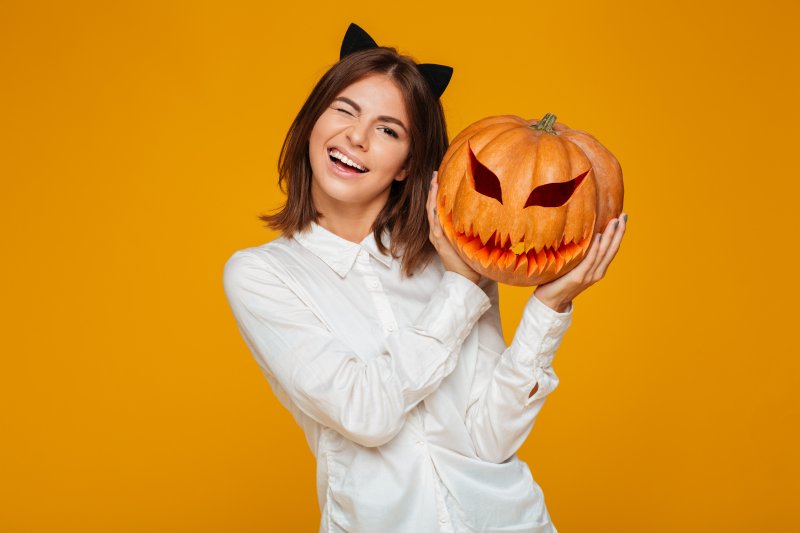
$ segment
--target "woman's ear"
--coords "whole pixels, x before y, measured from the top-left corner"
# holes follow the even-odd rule
[[[407,178],[411,160],[411,154],[409,153],[406,158],[398,174],[395,178],[396,181],[402,181]]]

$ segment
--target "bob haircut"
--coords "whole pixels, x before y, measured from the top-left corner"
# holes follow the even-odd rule
[[[402,93],[410,121],[410,146],[406,163],[408,172],[405,180],[392,182],[387,202],[374,221],[372,229],[379,250],[386,254],[387,248],[381,239],[384,230],[389,229],[391,255],[397,259],[402,254],[402,274],[410,277],[417,269],[426,265],[436,253],[429,239],[429,228],[426,205],[433,173],[438,167],[448,147],[449,142],[442,104],[430,88],[411,57],[401,55],[392,47],[377,47],[348,54],[329,69],[316,85],[291,125],[283,143],[278,163],[279,187],[287,197],[285,204],[274,214],[258,216],[271,229],[280,231],[283,236],[290,237],[297,231],[305,231],[312,221],[317,222],[320,214],[313,205],[311,194],[312,171],[309,156],[309,138],[316,121],[338,95],[351,84],[371,74],[380,73],[391,77]]]

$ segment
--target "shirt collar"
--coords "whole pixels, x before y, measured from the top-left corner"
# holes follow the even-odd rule
[[[347,240],[331,232],[317,223],[312,221],[310,225],[310,229],[304,232],[296,232],[293,237],[298,242],[322,260],[343,278],[350,271],[361,249],[365,249],[372,256],[387,267],[391,266],[394,258],[389,254],[383,255],[378,249],[373,233],[371,232],[359,243]],[[389,243],[389,229],[384,229],[383,236],[383,243]]]

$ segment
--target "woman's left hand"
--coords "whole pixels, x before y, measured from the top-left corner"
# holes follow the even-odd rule
[[[584,259],[573,269],[564,275],[550,282],[537,286],[534,293],[539,300],[558,312],[564,312],[568,307],[570,301],[587,288],[603,278],[609,265],[619,249],[626,227],[626,221],[627,215],[623,213],[619,218],[611,219],[604,232],[596,235]]]
[[[438,215],[436,205],[436,201],[438,190],[438,172],[434,172],[429,191],[426,208],[428,216],[429,228],[429,239],[438,253],[445,270],[455,272],[460,274],[477,284],[481,280],[481,275],[463,261],[448,240],[444,233]]]

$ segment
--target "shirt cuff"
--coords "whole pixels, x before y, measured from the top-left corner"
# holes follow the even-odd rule
[[[521,321],[512,343],[514,347],[518,362],[524,365],[534,365],[541,368],[549,366],[565,332],[570,326],[574,307],[572,301],[564,312],[558,312],[548,306],[532,294],[526,304]]]
[[[454,348],[461,344],[469,334],[479,319],[491,306],[490,298],[478,285],[460,274],[450,271],[445,271],[440,283],[434,291],[428,305],[417,319],[415,323],[416,329],[423,331],[442,342],[449,348]]]

